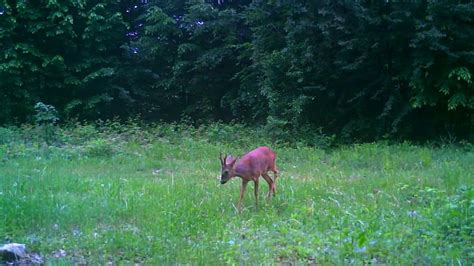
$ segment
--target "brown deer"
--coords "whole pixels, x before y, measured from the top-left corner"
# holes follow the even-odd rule
[[[269,185],[268,199],[270,200],[276,189],[276,182],[279,172],[276,166],[276,154],[269,147],[259,147],[244,155],[240,159],[225,155],[223,158],[221,153],[220,155],[221,169],[221,174],[220,183],[224,184],[234,177],[239,176],[242,180],[240,195],[240,198],[238,204],[238,210],[241,211],[241,204],[246,188],[248,181],[254,181],[254,192],[257,209],[258,207],[258,199],[259,177],[262,176]],[[273,179],[268,175],[268,171],[272,171],[274,175]]]

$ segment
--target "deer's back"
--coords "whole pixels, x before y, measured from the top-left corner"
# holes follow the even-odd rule
[[[240,159],[240,163],[243,164],[249,168],[255,173],[264,173],[272,169],[274,165],[275,161],[276,155],[270,148],[266,147],[260,147],[253,150],[246,154]]]

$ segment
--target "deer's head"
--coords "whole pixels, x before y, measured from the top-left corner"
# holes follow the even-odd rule
[[[221,153],[220,155],[221,169],[221,173],[220,184],[224,184],[232,178],[236,176],[234,168],[235,162],[236,164],[237,159],[230,155],[230,156],[225,155],[223,158]]]

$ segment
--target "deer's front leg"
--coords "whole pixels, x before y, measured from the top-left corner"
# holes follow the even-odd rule
[[[246,188],[248,181],[249,180],[242,180],[241,190],[240,194],[240,198],[238,204],[238,211],[241,212],[241,203],[243,199]]]
[[[254,180],[254,193],[256,204],[256,209],[258,209],[258,194],[259,182],[258,178]]]

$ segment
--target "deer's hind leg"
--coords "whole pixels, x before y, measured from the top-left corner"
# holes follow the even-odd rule
[[[271,170],[272,171],[274,175],[274,179],[273,179],[275,182],[280,173],[276,166],[276,165],[275,163]]]
[[[276,179],[278,178],[279,174],[279,169],[278,171],[275,161],[274,163],[271,170],[273,173],[273,177],[274,175],[273,180],[274,183],[273,188],[273,193],[277,192],[276,191]]]
[[[261,174],[263,175],[261,176],[265,179],[269,186],[268,197],[268,199],[271,199],[273,192],[274,194],[275,188],[275,183],[268,174],[268,173]]]

